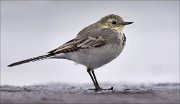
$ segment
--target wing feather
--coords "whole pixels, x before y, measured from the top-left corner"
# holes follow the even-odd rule
[[[107,38],[112,38],[114,39],[118,37],[115,37],[117,34],[111,30],[110,32],[108,29],[97,29],[95,30],[94,30],[84,33],[85,34],[80,36],[80,37],[78,36],[75,38],[67,42],[61,46],[53,50],[48,52],[49,54],[53,54],[64,53],[76,51],[80,49],[91,48],[95,48],[100,47],[106,44],[107,44],[108,40],[107,42]],[[114,34],[112,35],[111,36],[112,37],[107,37],[110,35],[107,34]]]

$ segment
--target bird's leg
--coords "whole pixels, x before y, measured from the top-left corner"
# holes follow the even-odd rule
[[[94,70],[92,70],[93,77],[95,81],[96,84],[96,88],[102,90],[102,88],[100,87],[96,78],[96,76],[94,72]]]
[[[88,89],[91,90],[99,91],[102,90],[113,90],[113,87],[112,87],[108,89],[102,89],[99,85],[96,78],[95,74],[93,70],[92,71],[89,69],[87,69],[87,71],[91,78],[95,87],[95,89]]]
[[[100,87],[96,78],[96,76],[94,72],[94,70],[92,70],[93,78],[94,76],[95,82],[97,87],[95,87],[99,90],[113,90],[113,87],[106,89],[104,89]]]
[[[87,71],[91,78],[95,87],[95,89],[89,89],[92,90],[98,90],[98,87],[94,79],[94,77],[93,77],[90,69],[87,69]]]

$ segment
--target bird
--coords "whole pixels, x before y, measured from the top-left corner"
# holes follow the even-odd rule
[[[96,91],[107,90],[113,90],[113,87],[105,89],[100,87],[95,74],[94,70],[100,67],[105,65],[113,60],[118,57],[124,48],[126,44],[126,37],[123,31],[124,26],[134,23],[132,22],[126,22],[118,15],[113,14],[109,14],[101,18],[96,22],[86,27],[79,32],[76,36],[76,37],[58,47],[57,48],[50,51],[45,54],[40,56],[27,59],[13,63],[8,65],[8,67],[11,67],[19,65],[26,63],[42,60],[47,59],[65,59],[70,60],[83,65],[85,66],[90,77],[93,83],[95,88],[91,89]]]

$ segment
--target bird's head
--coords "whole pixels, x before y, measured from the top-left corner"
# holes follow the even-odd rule
[[[120,16],[112,14],[108,15],[100,19],[97,23],[98,23],[100,27],[104,28],[108,28],[116,30],[121,32],[122,31],[124,26],[127,25],[134,23],[132,22],[125,22]]]

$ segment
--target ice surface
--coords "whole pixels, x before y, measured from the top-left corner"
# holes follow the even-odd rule
[[[1,86],[0,91],[1,89],[1,102],[2,104],[9,103],[127,103],[137,103],[141,104],[148,103],[174,103],[178,104],[179,102],[179,96],[180,92],[179,87],[180,84],[176,83],[172,84],[168,83],[158,84],[138,85],[124,84],[109,84],[105,83],[100,85],[104,88],[108,88],[112,86],[113,86],[114,90],[112,91],[101,91],[95,92],[91,90],[87,90],[90,88],[93,88],[93,86],[89,84],[79,85],[68,84],[58,83],[52,83],[48,84],[41,85],[25,86],[21,87],[15,86]]]

